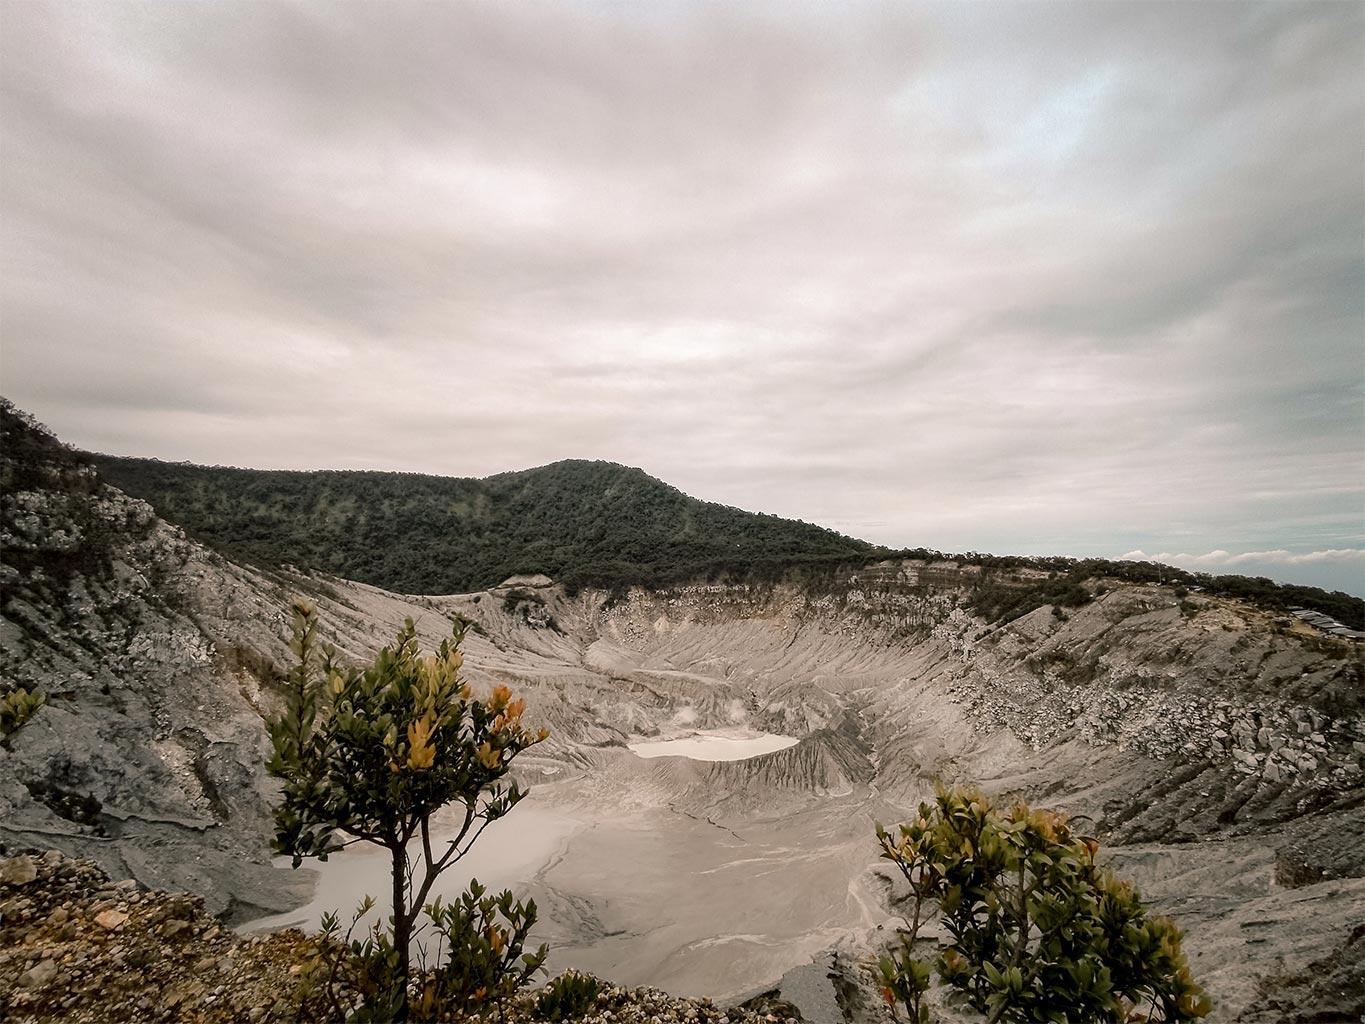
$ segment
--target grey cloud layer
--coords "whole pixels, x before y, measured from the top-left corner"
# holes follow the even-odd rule
[[[1365,544],[1364,137],[1365,9],[1356,4],[826,5],[272,5],[7,5],[0,9],[3,254],[0,312],[3,391],[80,444],[115,451],[260,466],[356,466],[476,475],[573,456],[635,463],[699,496],[828,523],[881,542],[1006,551],[1358,551]],[[1327,580],[1321,560],[1282,563],[1285,577]]]

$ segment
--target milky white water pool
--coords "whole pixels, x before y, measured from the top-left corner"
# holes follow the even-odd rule
[[[486,829],[469,853],[442,874],[427,901],[440,896],[448,902],[463,892],[472,877],[496,894],[504,888],[521,889],[559,852],[582,822],[533,805],[528,799]],[[331,856],[326,863],[308,858],[299,870],[311,870],[318,878],[312,902],[295,910],[249,922],[241,930],[255,932],[296,926],[308,932],[318,929],[323,914],[337,911],[345,930],[357,905],[369,894],[377,905],[365,921],[385,919],[391,912],[391,861],[387,851],[368,844],[357,844]],[[453,835],[453,812],[447,811],[433,821],[446,827],[436,829],[437,837]],[[420,844],[410,846],[410,858],[421,859]],[[290,857],[275,861],[282,870],[290,870]],[[438,856],[446,844],[432,842]]]
[[[640,741],[628,744],[629,749],[642,758],[678,756],[707,761],[724,761],[741,760],[787,748],[796,744],[798,739],[783,734],[751,733],[707,733],[666,740]]]

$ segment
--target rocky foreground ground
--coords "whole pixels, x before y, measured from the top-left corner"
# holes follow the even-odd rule
[[[135,880],[113,881],[94,863],[51,851],[42,855],[22,855],[0,860],[0,1019],[21,1024],[55,1021],[89,1024],[100,1022],[191,1022],[201,1024],[303,1020],[294,996],[301,968],[315,950],[314,941],[294,929],[252,938],[231,932],[206,911],[202,898],[144,890]],[[604,984],[594,1010],[582,1020],[604,1024],[795,1024],[794,1007],[761,998],[743,1006],[723,1010],[708,1000],[682,999],[648,988],[627,989]],[[525,996],[507,1007],[507,1020],[514,1023],[536,1020],[533,997]]]

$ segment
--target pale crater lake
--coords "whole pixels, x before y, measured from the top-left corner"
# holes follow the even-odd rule
[[[643,740],[627,744],[628,748],[643,759],[669,756],[680,756],[703,761],[730,761],[741,760],[784,749],[797,744],[798,738],[776,734],[748,732],[717,732],[693,734],[689,736],[663,740]]]

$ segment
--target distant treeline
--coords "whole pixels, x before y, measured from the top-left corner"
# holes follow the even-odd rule
[[[662,587],[704,577],[776,578],[795,567],[831,568],[865,562],[877,549],[866,543],[813,525],[696,500],[639,470],[604,462],[570,461],[476,480],[401,473],[346,471],[260,471],[92,455],[108,481],[152,504],[160,515],[226,553],[255,562],[315,569],[401,592],[423,594],[466,592],[490,587],[517,573],[545,573],[573,591],[588,586],[620,591],[629,586]]]
[[[1365,629],[1365,600],[1340,591],[1329,592],[1315,587],[1277,583],[1267,578],[1190,572],[1173,566],[1147,561],[1127,561],[1092,558],[1001,556],[979,553],[949,554],[922,548],[893,551],[889,557],[952,562],[1006,572],[1028,569],[1056,574],[1056,579],[1044,581],[1030,588],[1050,598],[1034,605],[1052,603],[1065,607],[1084,603],[1078,586],[1083,580],[1102,577],[1143,584],[1168,584],[1197,589],[1210,595],[1243,600],[1271,610],[1283,611],[1293,607],[1305,607],[1331,616],[1350,628]],[[981,586],[980,611],[992,620],[1011,611],[1011,599],[1002,592],[1007,589],[985,580]]]

